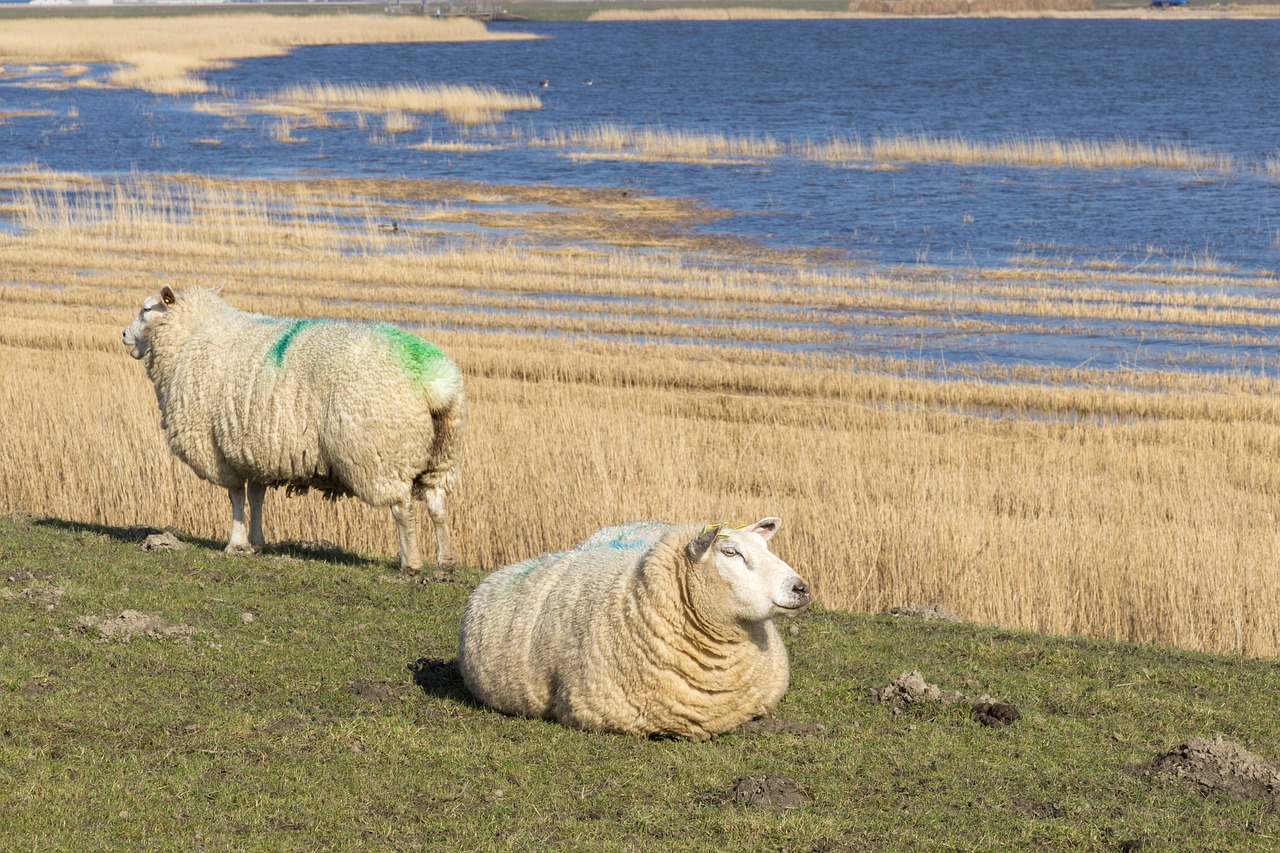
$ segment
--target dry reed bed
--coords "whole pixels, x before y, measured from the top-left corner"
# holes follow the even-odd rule
[[[1003,165],[1046,168],[1155,168],[1226,174],[1236,171],[1234,157],[1208,149],[1176,143],[1154,143],[1133,139],[1088,140],[1084,139],[1058,139],[1046,136],[1017,136],[995,140],[976,140],[918,133],[875,135],[868,139],[858,136],[834,136],[824,140],[805,139],[785,144],[769,135],[732,135],[672,130],[650,126],[637,129],[609,122],[566,130],[552,131],[529,140],[529,144],[574,150],[570,156],[715,163],[720,162],[761,162],[787,155],[812,161],[848,165],[944,162],[966,165]],[[1257,164],[1253,170],[1268,174],[1267,164]]]
[[[148,271],[152,263],[138,236],[150,230],[166,239],[152,246],[162,254],[178,248],[185,257],[216,256],[229,244],[253,244],[213,282],[270,276],[288,282],[294,293],[332,301],[327,312],[356,316],[372,308],[418,324],[659,338],[739,339],[750,329],[750,343],[828,344],[865,336],[869,329],[943,329],[950,333],[1014,332],[1068,335],[1116,329],[1116,324],[1165,324],[1164,334],[1192,343],[1270,344],[1275,336],[1240,333],[1241,324],[1262,331],[1277,326],[1277,315],[1257,289],[1274,286],[1275,280],[1165,274],[1155,295],[1136,272],[1104,277],[1088,269],[1028,270],[1025,280],[1009,279],[1010,273],[879,275],[792,267],[781,285],[776,271],[739,267],[730,273],[663,257],[576,251],[534,252],[509,246],[439,252],[431,248],[431,235],[387,234],[360,219],[360,200],[334,198],[327,210],[308,194],[284,211],[278,188],[244,192],[207,184],[172,184],[162,189],[149,184],[135,188],[120,185],[89,192],[21,193],[26,227],[57,242],[69,267],[32,244],[11,249],[9,262],[40,270],[46,284],[75,283],[87,258],[104,251],[130,254],[116,268]],[[335,254],[322,275],[296,249],[325,247]],[[419,251],[432,251],[432,265],[423,270]],[[398,288],[413,286],[413,299],[406,302]],[[383,201],[380,211],[407,212]]]
[[[0,63],[35,62],[76,64],[106,63],[123,65],[108,77],[109,85],[138,88],[164,94],[203,93],[212,89],[198,74],[239,59],[281,55],[298,46],[328,44],[435,42],[533,38],[525,34],[488,31],[482,23],[462,18],[437,20],[421,17],[388,17],[371,15],[285,16],[262,14],[230,14],[202,18],[197,22],[185,17],[62,19],[8,19],[0,33]]]
[[[1018,137],[993,141],[942,137],[922,133],[875,136],[868,141],[857,137],[834,137],[822,142],[809,142],[800,146],[799,154],[808,159],[837,163],[874,161],[909,162],[948,162],[966,165],[999,164],[1034,167],[1127,168],[1145,167],[1230,173],[1236,167],[1230,155],[1176,143],[1150,143],[1132,139],[1093,140],[1075,139],[1063,140],[1042,136]]]
[[[1252,377],[1008,368],[1006,382],[924,380],[889,362],[718,343],[624,342],[538,331],[559,322],[538,309],[538,288],[577,293],[568,303],[585,313],[595,296],[656,299],[646,316],[614,317],[605,299],[593,319],[632,333],[671,322],[662,303],[684,299],[752,339],[740,312],[803,311],[803,300],[947,290],[931,276],[874,276],[773,261],[767,270],[724,254],[486,245],[441,250],[428,236],[387,235],[350,218],[360,208],[468,196],[493,204],[506,190],[457,185],[171,180],[108,188],[80,178],[35,173],[0,177],[0,191],[16,195],[22,229],[0,235],[0,365],[0,459],[0,505],[107,524],[169,524],[212,539],[225,536],[225,496],[197,480],[165,450],[150,385],[119,344],[119,332],[142,298],[162,280],[207,285],[225,281],[227,297],[250,310],[312,316],[368,316],[422,324],[464,365],[473,406],[456,528],[463,559],[488,567],[566,544],[596,526],[636,517],[744,519],[777,512],[789,522],[777,549],[811,577],[825,605],[870,610],[911,601],[943,601],[977,620],[1267,655],[1280,653],[1280,577],[1274,561],[1275,498],[1280,492],[1280,385]],[[331,540],[360,551],[394,552],[389,520],[357,503],[272,497],[271,537]],[[655,216],[645,200],[582,192],[575,202]],[[473,328],[455,328],[435,305],[466,308]],[[526,323],[479,309],[511,297]],[[89,188],[98,200],[78,209],[75,195],[42,191]],[[1192,291],[1152,282],[1148,297]],[[999,282],[974,280],[963,286],[987,288],[998,302]],[[792,302],[770,303],[770,279]],[[1036,289],[1035,270],[1011,287]]]
[[[509,111],[540,109],[541,99],[531,94],[503,92],[493,87],[462,85],[433,85],[410,83],[386,86],[351,84],[313,83],[288,87],[260,99],[266,104],[278,103],[312,112],[345,111],[384,113],[384,126],[395,127],[388,132],[405,132],[413,128],[406,120],[404,113],[441,113],[451,121],[462,124],[478,124],[503,121]]]

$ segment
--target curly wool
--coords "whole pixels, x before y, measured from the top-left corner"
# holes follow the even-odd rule
[[[310,486],[353,496],[381,508],[400,498],[401,486],[423,476],[450,479],[456,476],[451,465],[445,470],[432,461],[433,413],[460,402],[463,384],[457,366],[438,349],[396,327],[324,321],[282,320],[238,311],[210,291],[186,291],[153,331],[147,371],[155,386],[166,437],[173,452],[205,480],[229,488],[249,480],[270,485]]]
[[[599,530],[571,551],[533,558],[497,571],[480,584],[468,602],[460,630],[459,663],[466,685],[481,702],[505,713],[553,719],[581,729],[704,740],[772,710],[786,690],[789,680],[788,655],[772,620],[749,623],[721,618],[706,603],[727,594],[722,581],[697,570],[686,555],[686,544],[698,534],[699,526],[641,522]]]
[[[417,571],[421,562],[417,543],[416,500],[424,497],[435,529],[437,563],[447,565],[453,562],[446,500],[455,485],[465,409],[461,372],[450,358],[429,342],[391,324],[359,324],[325,320],[285,320],[237,311],[211,291],[176,292],[166,287],[149,299],[121,337],[135,358],[144,359],[159,402],[162,424],[170,449],[204,480],[227,488],[232,504],[232,528],[227,550],[234,553],[262,546],[262,501],[268,486],[286,486],[290,492],[319,488],[328,496],[353,495],[375,507],[389,507],[398,527],[402,571]],[[245,537],[246,496],[253,520]]]

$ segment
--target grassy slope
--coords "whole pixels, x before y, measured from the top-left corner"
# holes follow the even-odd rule
[[[1280,754],[1275,718],[1280,669],[1272,662],[825,611],[804,615],[789,638],[794,683],[777,715],[826,725],[823,733],[730,734],[705,745],[582,733],[540,721],[507,718],[472,705],[451,667],[426,672],[417,682],[406,666],[421,657],[453,659],[456,627],[475,572],[456,583],[407,584],[389,575],[389,564],[334,552],[309,560],[282,551],[253,559],[228,558],[203,541],[181,551],[146,553],[119,530],[51,521],[31,525],[3,519],[0,530],[0,849],[278,849],[424,846],[526,849],[548,843],[579,849],[1073,849],[1115,849],[1135,838],[1151,849],[1232,849],[1280,843],[1280,818],[1257,803],[1201,796],[1184,783],[1126,771],[1193,736],[1221,732],[1269,758]],[[943,687],[985,692],[1020,705],[1024,717],[1010,728],[983,728],[963,706],[914,707],[898,715],[866,698],[867,689],[914,667]],[[141,638],[107,641],[72,627],[80,615],[116,615],[128,608],[158,614],[200,631],[190,642]],[[798,809],[776,813],[726,799],[736,776],[787,774],[813,797]],[[53,605],[23,591],[53,586],[64,590]]]

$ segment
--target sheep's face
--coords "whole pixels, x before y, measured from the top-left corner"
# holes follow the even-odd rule
[[[158,295],[147,297],[138,313],[122,333],[122,343],[130,349],[130,355],[136,359],[143,359],[149,350],[151,342],[151,333],[154,323],[167,312],[169,306],[173,304],[176,298],[173,290],[166,285]]]
[[[688,546],[688,553],[699,574],[713,582],[709,584],[714,600],[710,605],[724,619],[745,622],[761,622],[779,615],[795,616],[810,603],[810,586],[789,565],[769,551],[767,543],[782,522],[777,518],[766,518],[747,527],[734,529],[719,525],[705,528]]]

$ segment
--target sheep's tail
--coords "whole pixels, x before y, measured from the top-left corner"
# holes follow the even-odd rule
[[[432,383],[431,396],[431,405],[434,433],[430,458],[430,467],[419,474],[415,481],[416,490],[423,491],[434,488],[441,488],[447,493],[452,493],[457,486],[459,461],[466,413],[466,401],[460,371],[456,376],[444,381]]]

